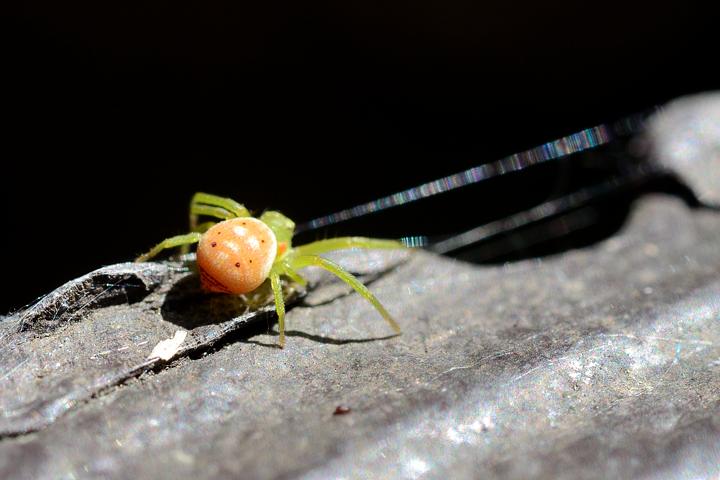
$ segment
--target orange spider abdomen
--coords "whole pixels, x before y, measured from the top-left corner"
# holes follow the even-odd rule
[[[252,217],[242,217],[223,221],[213,226],[202,236],[197,249],[197,262],[203,287],[208,291],[238,294],[248,293],[259,287],[268,277],[277,253],[277,240],[271,229],[264,223]]]

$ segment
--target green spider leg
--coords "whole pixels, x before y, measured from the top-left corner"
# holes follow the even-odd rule
[[[318,241],[292,248],[288,253],[288,258],[282,260],[282,264],[279,273],[284,274],[300,285],[306,286],[307,280],[297,273],[290,263],[290,259],[298,256],[317,255],[328,252],[338,250],[354,248],[379,249],[388,249],[407,248],[402,242],[393,240],[369,238],[365,237],[337,237]]]
[[[401,332],[400,327],[379,301],[365,285],[353,275],[346,271],[337,264],[325,258],[314,255],[304,255],[295,257],[289,260],[289,265],[293,270],[311,266],[316,266],[324,269],[332,273],[349,285],[359,294],[371,303],[397,334]]]
[[[195,232],[204,233],[216,223],[211,221],[198,224],[198,218],[201,216],[207,216],[216,218],[222,220],[233,218],[250,216],[250,212],[241,204],[232,199],[218,196],[197,191],[191,199],[189,211],[189,224],[191,232]],[[189,252],[189,245],[183,245],[181,251],[184,254]]]
[[[354,276],[335,263],[317,255],[304,255],[300,256],[293,256],[273,269],[270,275],[272,289],[274,294],[276,310],[278,314],[280,338],[278,343],[282,348],[285,343],[285,311],[279,275],[284,274],[292,278],[297,274],[297,269],[313,266],[319,267],[329,271],[348,284],[365,299],[369,301],[398,335],[401,331],[400,327],[370,290]]]
[[[292,269],[287,261],[282,261],[273,267],[269,276],[274,297],[275,307],[278,318],[279,334],[279,345],[282,349],[285,344],[285,307],[280,277],[283,275],[287,276],[295,282],[303,286],[307,286],[307,280],[294,270]]]
[[[379,249],[390,249],[405,248],[405,245],[401,242],[393,240],[378,239],[362,237],[339,237],[329,239],[321,240],[293,248],[294,254],[298,256],[317,255],[331,251],[345,249],[356,248]]]
[[[192,198],[190,204],[189,222],[191,231],[197,231],[197,223],[199,215],[209,216],[225,220],[231,218],[250,216],[250,213],[246,207],[232,199],[218,196],[201,192],[197,192]]]
[[[294,282],[299,284],[304,287],[307,286],[307,280],[292,268],[287,260],[283,260],[278,269],[280,273],[289,277]]]
[[[280,275],[277,271],[273,270],[270,274],[271,285],[274,297],[275,309],[278,317],[279,335],[279,344],[280,348],[284,348],[285,342],[285,307],[280,279]]]
[[[192,231],[198,233],[203,234],[212,227],[218,222],[208,221],[200,224],[195,227]],[[190,244],[186,244],[181,246],[180,253],[184,255],[190,253]]]
[[[209,222],[204,222],[196,226],[194,232],[200,233],[204,233],[212,227],[218,223],[213,221],[207,221]]]
[[[154,257],[162,251],[166,249],[173,248],[178,246],[187,245],[199,242],[202,236],[203,235],[197,232],[193,232],[188,234],[171,237],[162,241],[146,253],[136,258],[135,262],[144,262]]]

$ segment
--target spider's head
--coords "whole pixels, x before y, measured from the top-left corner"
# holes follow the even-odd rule
[[[280,257],[292,248],[292,238],[294,234],[295,224],[293,221],[278,211],[274,211],[270,210],[263,213],[258,219],[264,223],[272,230],[276,237],[278,246],[278,252],[277,256]]]

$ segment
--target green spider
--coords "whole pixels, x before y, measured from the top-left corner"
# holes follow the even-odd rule
[[[229,198],[198,192],[193,197],[190,204],[190,233],[169,238],[161,242],[149,251],[137,258],[136,262],[147,261],[166,249],[198,243],[196,258],[203,288],[209,291],[233,294],[246,294],[254,291],[269,278],[274,296],[275,306],[279,322],[279,347],[285,347],[285,309],[280,278],[284,276],[304,287],[308,282],[296,271],[302,268],[314,266],[328,270],[345,282],[372,304],[396,333],[400,333],[400,327],[378,300],[358,279],[335,263],[318,255],[330,251],[352,248],[387,249],[406,248],[400,241],[357,237],[341,237],[322,240],[295,247],[291,243],[296,223],[277,211],[267,211],[255,219],[243,205]],[[217,218],[222,221],[197,224],[200,216]]]

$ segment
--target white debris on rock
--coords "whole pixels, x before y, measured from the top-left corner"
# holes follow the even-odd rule
[[[177,330],[172,338],[160,341],[153,349],[147,359],[159,358],[166,361],[169,360],[176,355],[180,347],[184,341],[187,335],[187,331],[181,330]]]

